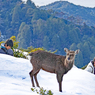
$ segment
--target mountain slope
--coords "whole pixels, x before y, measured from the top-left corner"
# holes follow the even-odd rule
[[[61,13],[61,19],[62,17],[65,18],[65,16],[70,17],[68,16],[73,16],[74,18],[82,20],[82,24],[84,21],[87,25],[94,26],[95,24],[95,8],[83,7],[84,6],[75,5],[71,3],[70,3],[67,1],[59,1],[55,2],[46,6],[43,6],[39,8],[47,10],[51,9],[55,11],[60,13],[61,12],[62,13],[63,11],[63,16]]]
[[[28,72],[32,69],[32,65],[31,65],[29,60],[21,58],[16,58],[8,55],[0,54],[0,60],[3,60],[0,63],[0,94],[3,95],[29,95],[33,94],[34,95],[39,95],[34,92],[33,92],[29,89],[32,87],[31,84],[30,78]],[[95,83],[95,76],[92,74],[86,71],[79,69],[75,67],[74,67],[65,75],[64,75],[62,84],[63,86],[63,91],[61,94],[58,90],[58,84],[56,78],[56,76],[57,75],[46,72],[45,72],[41,70],[38,75],[38,80],[40,84],[41,87],[48,90],[52,90],[53,94],[54,95],[86,95],[94,95],[95,93],[95,85],[92,84]]]

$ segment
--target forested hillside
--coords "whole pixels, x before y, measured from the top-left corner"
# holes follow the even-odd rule
[[[55,14],[51,13],[53,11],[49,10],[43,10],[38,7],[36,7],[34,3],[30,0],[26,0],[28,1],[25,3],[20,0],[0,0],[0,27],[1,35],[4,35],[5,40],[6,39],[12,36],[16,36],[17,37],[17,41],[19,41],[19,48],[23,48],[25,49],[31,46],[35,47],[33,48],[43,47],[48,50],[55,51],[53,50],[57,50],[56,54],[65,55],[64,49],[65,47],[72,50],[80,49],[80,53],[76,56],[75,62],[76,66],[81,67],[87,65],[90,60],[94,58],[95,54],[95,37],[94,39],[95,33],[95,27],[93,26],[87,26],[86,22],[82,25],[75,24],[72,22],[70,22],[65,19],[56,17]],[[77,9],[77,6],[76,7]]]
[[[72,22],[78,24],[82,25],[84,22],[88,25],[91,26],[95,26],[95,7],[93,8],[85,7],[77,5],[72,4],[74,3],[70,3],[67,1],[57,1],[55,2],[50,4],[46,6],[42,6],[39,8],[46,10],[51,10],[55,15],[56,16],[60,18],[62,18],[67,19],[67,20]]]

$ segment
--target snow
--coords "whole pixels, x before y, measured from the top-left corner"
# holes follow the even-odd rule
[[[32,92],[31,90],[32,86],[30,78],[29,73],[32,69],[32,66],[29,60],[27,59],[13,57],[8,55],[0,54],[0,61],[1,59],[0,66],[0,95],[39,95],[35,93],[37,92]],[[78,68],[74,66],[66,75],[64,75],[62,83],[62,88],[63,92],[62,93],[60,92],[59,91],[58,83],[56,79],[56,75],[54,74],[49,73],[42,70],[39,73],[37,77],[39,82],[40,86],[47,90],[52,90],[53,94],[54,95],[95,95],[95,75],[92,74],[84,70],[78,69]],[[37,86],[36,88],[38,89]]]

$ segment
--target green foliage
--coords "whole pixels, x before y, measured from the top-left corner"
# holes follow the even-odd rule
[[[86,65],[84,66],[80,69],[84,69],[83,70],[88,66]]]
[[[19,50],[14,50],[13,48],[14,56],[16,57],[28,59],[26,55],[21,51]]]
[[[36,8],[36,7],[32,0],[27,0],[26,3],[28,5],[32,7],[32,8]]]
[[[12,47],[15,58],[16,57],[24,58],[27,59],[27,56],[22,52],[24,51],[22,51],[16,48],[18,48],[18,43],[20,42],[16,41],[16,37],[14,36],[13,36],[9,38],[13,40],[13,49]]]
[[[40,95],[53,95],[52,91],[50,90],[46,91],[48,90],[46,90],[42,87],[43,88],[39,88],[39,90],[35,88],[31,88],[32,91],[35,92]]]
[[[12,24],[18,23],[17,24],[19,23],[20,15],[19,16],[20,12],[20,9],[21,11],[20,6],[21,5],[16,5],[13,12],[12,19]]]
[[[58,51],[56,50],[52,52],[50,51],[52,50],[48,51],[42,47],[41,49],[41,47],[37,48],[35,48],[32,46],[31,46],[26,49],[19,49],[22,51],[28,52],[29,53],[34,52],[38,50],[41,50],[53,53],[56,53]]]
[[[13,49],[17,49],[18,47],[18,43],[20,42],[16,41],[16,37],[14,36],[13,36],[9,38],[13,40]]]
[[[0,45],[5,42],[6,41],[2,41],[1,40]]]
[[[61,1],[57,1],[53,3],[46,6],[41,6],[40,9],[47,10],[51,12],[52,15],[54,13],[56,17],[67,19],[68,21],[78,24],[83,24],[83,22],[87,22],[85,23],[90,26],[94,26],[95,24],[95,8],[91,8],[80,6],[74,5],[74,4],[67,1],[59,0]],[[53,9],[53,13],[52,11]]]
[[[28,53],[33,52],[39,50],[46,50],[42,47],[43,48],[38,47],[40,48],[35,48],[32,46],[31,46],[26,49],[19,49],[26,52],[30,52]]]
[[[32,34],[30,28],[30,26],[24,23],[22,24],[21,25],[21,26],[19,30],[20,30],[18,35],[17,38],[18,42],[19,40],[19,47],[22,48],[26,48],[30,45]],[[21,27],[22,27],[22,28],[21,29]],[[23,40],[23,38],[24,38],[24,39]]]
[[[16,41],[16,37],[14,36],[13,36],[9,38],[13,40],[13,45],[12,49],[15,57],[18,57],[27,59],[27,57],[23,52],[23,51],[17,49],[18,47],[18,43],[20,43]],[[1,46],[1,43],[5,43],[5,41],[1,41],[0,44]]]
[[[16,37],[14,36],[10,37],[11,40],[12,38],[13,44],[13,49],[17,49],[18,47],[18,43],[20,42],[16,41]],[[1,41],[0,44],[1,46],[1,43],[5,43],[5,41]]]

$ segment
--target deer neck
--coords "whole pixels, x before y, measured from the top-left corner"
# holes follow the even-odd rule
[[[72,60],[73,61],[69,61],[65,59],[65,73],[66,73],[73,67],[74,61]]]

